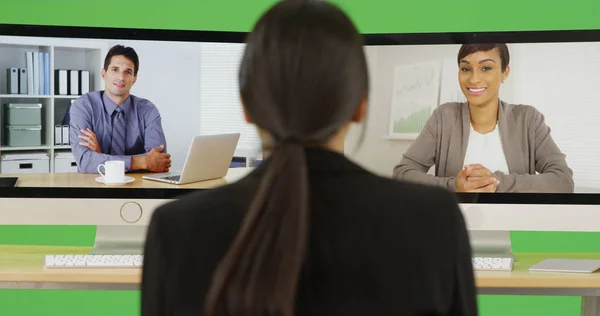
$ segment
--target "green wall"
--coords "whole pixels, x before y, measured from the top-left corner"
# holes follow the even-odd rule
[[[496,1],[432,0],[409,1],[397,0],[336,0],[351,15],[361,31],[367,33],[492,31],[519,30],[597,29],[600,25],[597,15],[600,10],[600,1],[596,0],[512,0]],[[95,1],[91,0],[3,0],[0,5],[0,23],[148,28],[210,30],[247,31],[262,12],[276,1],[270,0],[172,0],[167,4],[166,0]],[[135,315],[139,313],[139,292],[2,290],[0,294],[0,307],[3,315]],[[479,296],[481,314],[485,316],[506,315],[518,316],[525,315],[567,316],[579,314],[581,301],[578,297],[494,296]],[[0,244],[77,245],[92,245],[94,228],[83,226],[70,227],[62,226],[39,227],[11,226],[0,226]],[[600,234],[586,233],[513,232],[512,239],[515,251],[547,252],[551,251],[582,252],[600,251]]]
[[[492,1],[438,0],[405,1],[401,0],[336,0],[354,19],[362,32],[374,33],[391,32],[425,32],[511,30],[584,29],[597,28],[600,24],[597,14],[600,10],[600,2],[595,0],[514,0]],[[117,1],[113,0],[97,1],[65,0],[29,0],[25,1],[3,0],[0,7],[1,23],[92,26],[102,26],[177,29],[224,30],[247,31],[261,12],[276,1],[270,0],[139,0]]]

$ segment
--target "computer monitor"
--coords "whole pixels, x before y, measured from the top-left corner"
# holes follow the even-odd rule
[[[458,70],[457,54],[462,43],[507,43],[511,54],[511,72],[500,92],[500,97],[507,102],[534,105],[544,116],[554,140],[565,155],[573,174],[575,193],[457,193],[470,231],[503,232],[514,230],[543,231],[599,231],[600,207],[600,169],[595,166],[595,158],[600,156],[600,143],[594,129],[600,113],[600,95],[596,93],[600,63],[600,31],[548,31],[543,32],[462,33],[452,34],[366,34],[365,50],[370,71],[371,87],[364,141],[359,142],[363,126],[353,127],[346,143],[346,155],[366,168],[384,176],[392,176],[393,169],[420,132],[432,111],[444,102],[465,101],[457,82]],[[89,70],[90,91],[105,88],[100,73],[108,49],[117,43],[133,47],[140,57],[139,75],[131,93],[151,100],[159,109],[174,167],[182,163],[193,135],[240,132],[239,156],[260,155],[259,139],[254,128],[243,120],[237,82],[237,72],[244,45],[244,33],[135,29],[0,25],[0,68],[22,68],[27,66],[26,52],[48,53],[50,76],[49,96],[12,95],[6,85],[0,85],[0,102],[41,103],[44,122],[41,145],[11,148],[2,144],[0,154],[41,152],[49,155],[48,172],[57,172],[57,154],[69,153],[69,145],[55,143],[58,122],[62,122],[72,100],[78,96],[60,94],[54,90],[57,80],[52,70]],[[97,243],[109,246],[121,237],[139,241],[155,208],[192,190],[186,189],[75,188],[64,187],[29,187],[3,188],[0,192],[0,224],[47,225],[99,225]],[[397,92],[402,89],[416,91],[407,102]],[[0,70],[0,82],[6,80],[7,73]],[[392,127],[399,121],[404,122],[399,131]],[[136,229],[135,236],[125,236]]]
[[[240,134],[234,155],[236,165],[251,166],[253,161],[260,160],[262,153],[255,127],[244,120],[239,94],[237,74],[243,48],[244,34],[232,32],[174,31],[141,29],[97,28],[18,25],[0,25],[0,140],[0,177],[11,175],[19,178],[19,186],[0,190],[0,224],[49,225],[97,225],[96,249],[116,248],[120,251],[139,251],[140,242],[154,209],[165,202],[198,189],[217,186],[232,182],[248,170],[237,170],[223,179],[181,188],[165,185],[141,184],[133,188],[104,186],[80,187],[66,174],[78,171],[78,162],[71,154],[71,145],[65,127],[72,118],[68,114],[73,102],[89,91],[100,91],[113,82],[106,82],[101,75],[109,49],[115,45],[129,46],[135,50],[139,58],[136,81],[131,89],[131,94],[151,101],[159,111],[166,141],[166,150],[171,156],[171,171],[180,171],[183,167],[190,143],[194,137],[207,135]],[[26,130],[8,131],[8,117],[18,119],[20,110],[14,111],[15,106],[34,107],[28,111],[35,114],[29,124],[40,125]],[[38,185],[25,178],[33,174],[47,174],[60,175]],[[136,182],[154,182],[140,178]],[[11,73],[16,70],[14,79]]]
[[[600,156],[600,135],[596,130],[600,115],[600,94],[596,93],[600,78],[600,31],[540,31],[536,32],[519,32],[420,34],[383,34],[367,36],[366,50],[371,82],[366,128],[354,127],[346,143],[349,155],[356,161],[372,171],[385,176],[393,176],[394,168],[400,164],[404,154],[415,161],[423,158],[409,150],[416,142],[432,153],[430,170],[421,171],[433,178],[447,177],[450,182],[458,174],[440,175],[438,169],[460,167],[466,164],[468,138],[455,137],[465,135],[465,130],[444,131],[443,136],[439,129],[465,128],[469,131],[469,117],[467,112],[467,124],[461,125],[447,119],[433,131],[427,123],[434,111],[449,108],[451,102],[469,108],[464,88],[470,85],[489,90],[496,84],[500,86],[499,99],[508,104],[532,106],[541,115],[528,125],[515,126],[514,122],[526,121],[521,118],[509,117],[513,128],[525,130],[520,137],[529,141],[501,139],[502,145],[518,147],[505,150],[511,175],[518,169],[536,169],[535,176],[523,172],[509,180],[522,184],[492,193],[456,193],[472,236],[489,245],[495,244],[510,250],[509,231],[600,231],[595,224],[600,217],[600,171],[596,162]],[[461,62],[466,58],[458,56],[463,44],[506,44],[507,77],[482,78],[490,63],[472,65]],[[526,178],[539,177],[539,173],[550,172],[560,173],[549,156],[535,155],[538,145],[549,138],[539,132],[541,120],[549,128],[550,136],[566,159],[566,163],[572,174],[573,187],[565,186],[536,185]],[[461,87],[460,83],[469,71],[478,72],[479,78],[467,77],[468,82]],[[502,73],[502,60],[493,65]],[[446,149],[452,135],[454,149]],[[460,154],[442,157],[451,150]],[[399,177],[405,181],[412,181],[411,177]],[[438,146],[439,137],[446,143]],[[464,115],[453,119],[465,120]],[[428,142],[420,139],[436,139]]]

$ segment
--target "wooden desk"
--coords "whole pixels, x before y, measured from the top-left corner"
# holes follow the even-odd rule
[[[596,288],[600,289],[600,273],[585,274],[579,273],[559,273],[529,272],[528,268],[548,258],[566,258],[589,259],[600,259],[600,253],[519,253],[512,272],[479,271],[476,272],[477,287],[489,289],[491,293],[495,289],[503,288],[526,289],[531,288],[546,289],[559,288],[564,289],[571,288],[575,289],[588,288]]]
[[[141,279],[141,268],[116,269],[112,268],[90,269],[86,268],[72,269],[47,269],[43,268],[45,254],[88,254],[92,247],[68,247],[0,245],[0,288],[7,289],[66,289],[107,290],[138,290]]]
[[[165,188],[204,189],[217,187],[237,180],[250,172],[254,168],[230,168],[227,174],[224,178],[197,182],[181,185],[176,185],[163,182],[148,180],[141,178],[148,173],[127,173],[126,175],[135,178],[135,181],[122,185],[113,186],[94,181],[100,174],[66,173],[27,174],[0,174],[0,177],[19,177],[17,187],[80,187],[103,188]]]
[[[87,254],[92,247],[15,246],[11,245],[0,245],[0,288],[21,289],[86,289],[109,290],[138,290],[141,279],[141,268],[114,269],[110,268],[100,269],[79,268],[75,269],[43,269],[44,254]],[[516,255],[517,260],[513,272],[503,272],[477,271],[475,275],[479,294],[526,295],[556,295],[579,296],[583,297],[582,315],[600,315],[598,302],[600,297],[600,273],[586,274],[529,272],[527,268],[547,258],[563,258],[600,259],[600,253],[521,253]]]
[[[475,278],[479,294],[496,295],[525,295],[582,296],[582,315],[589,316],[600,316],[600,272],[590,274],[572,273],[528,272],[530,267],[548,258],[595,259],[600,259],[600,253],[517,253],[513,271],[507,272],[483,271],[476,271]]]

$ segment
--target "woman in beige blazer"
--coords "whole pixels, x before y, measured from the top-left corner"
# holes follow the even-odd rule
[[[499,99],[499,88],[510,72],[508,47],[504,44],[464,44],[459,51],[457,60],[459,67],[458,77],[461,89],[468,101],[463,103],[445,103],[436,108],[420,134],[403,156],[393,173],[394,178],[434,185],[438,185],[457,192],[557,192],[570,193],[574,191],[573,173],[566,163],[566,158],[552,139],[549,128],[545,123],[544,116],[532,106],[509,104]],[[426,174],[435,164],[435,175]]]

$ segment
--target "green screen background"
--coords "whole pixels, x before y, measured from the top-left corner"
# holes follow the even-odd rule
[[[600,24],[597,14],[600,10],[600,1],[590,0],[567,1],[563,0],[508,0],[500,1],[430,0],[413,1],[393,0],[337,0],[336,2],[351,15],[362,33],[439,32],[598,29]],[[21,1],[3,0],[0,6],[0,23],[83,26],[99,26],[145,28],[203,30],[248,31],[263,11],[277,1],[271,0],[170,0],[87,1],[75,0],[35,0]],[[0,307],[3,315],[139,315],[139,293],[135,291],[84,291],[0,290]],[[580,297],[502,296],[479,296],[480,311],[483,316],[510,315],[516,316],[545,315],[567,316],[580,314]],[[95,228],[87,226],[0,226],[0,244],[64,245],[83,246],[92,245]],[[600,233],[512,232],[513,248],[515,252],[600,252]]]

